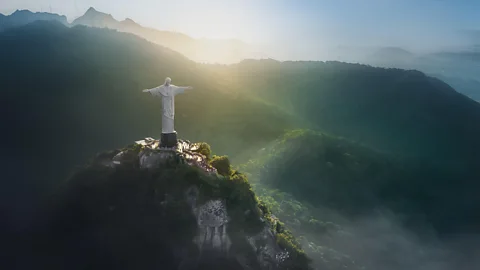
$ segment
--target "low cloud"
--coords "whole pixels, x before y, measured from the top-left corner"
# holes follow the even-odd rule
[[[401,218],[393,213],[382,209],[383,212],[357,218],[352,220],[338,215],[336,219],[340,223],[341,229],[336,232],[330,232],[326,235],[308,235],[309,240],[324,245],[350,257],[359,265],[363,266],[368,270],[461,270],[480,269],[480,235],[457,235],[441,238],[437,236],[435,230],[426,224],[422,224],[421,229],[415,232],[405,227]],[[311,254],[315,261],[319,260],[316,254]]]

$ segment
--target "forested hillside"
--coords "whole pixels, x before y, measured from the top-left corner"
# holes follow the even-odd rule
[[[420,72],[395,69],[374,68],[369,66],[336,62],[279,62],[272,60],[248,60],[236,65],[212,68],[221,76],[228,78],[236,92],[257,96],[295,112],[300,117],[309,121],[315,128],[331,134],[367,144],[371,147],[390,152],[398,155],[441,159],[456,163],[460,166],[467,166],[474,168],[480,159],[480,128],[480,104],[455,91],[442,81],[427,76]]]
[[[287,133],[264,149],[260,150],[252,160],[240,167],[240,171],[248,172],[248,176],[257,194],[301,241],[302,245],[319,269],[360,269],[364,267],[368,269],[416,270],[427,269],[432,265],[437,269],[471,269],[477,262],[475,248],[478,244],[480,202],[476,191],[480,188],[478,171],[466,173],[446,164],[442,167],[436,166],[435,161],[408,160],[396,158],[387,153],[375,151],[350,141],[309,130],[296,130]]]

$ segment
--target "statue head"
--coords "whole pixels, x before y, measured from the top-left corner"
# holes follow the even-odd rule
[[[165,80],[165,85],[168,86],[171,84],[171,78],[167,77]]]

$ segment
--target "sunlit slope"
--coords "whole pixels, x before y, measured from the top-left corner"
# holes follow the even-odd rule
[[[0,63],[1,73],[7,76],[0,76],[0,87],[2,94],[2,121],[4,129],[2,140],[6,148],[4,165],[13,172],[8,177],[23,180],[11,182],[19,187],[26,181],[28,189],[35,193],[46,186],[42,179],[53,180],[69,171],[77,164],[99,151],[124,145],[144,136],[160,137],[161,128],[161,100],[141,92],[142,89],[155,87],[163,83],[166,76],[171,77],[175,85],[191,85],[195,89],[176,98],[176,128],[180,138],[202,141],[211,141],[211,145],[217,149],[219,154],[227,154],[233,158],[260,146],[276,137],[291,126],[289,116],[279,110],[254,101],[247,96],[238,96],[219,91],[220,85],[200,66],[178,53],[151,43],[134,35],[103,29],[88,28],[81,26],[69,28],[55,22],[37,22],[26,26],[5,31],[0,36]],[[20,164],[13,160],[24,160]]]
[[[176,110],[177,130],[181,136],[203,139],[214,134],[219,137],[222,132],[234,134],[241,140],[274,138],[288,126],[286,117],[279,112],[263,104],[253,102],[246,96],[229,95],[218,91],[220,87],[215,80],[194,63],[176,52],[158,46],[129,34],[118,33],[114,31],[81,27],[67,28],[57,24],[41,22],[6,32],[1,36],[2,70],[11,76],[3,76],[1,80],[2,92],[7,95],[10,105],[11,113],[15,113],[15,122],[20,125],[24,123],[22,116],[36,117],[28,119],[29,127],[33,128],[36,124],[56,129],[42,129],[48,135],[47,142],[57,140],[75,134],[91,139],[88,143],[93,143],[104,136],[123,143],[132,139],[128,135],[132,133],[156,136],[160,131],[161,101],[141,92],[145,88],[149,88],[162,84],[166,76],[171,76],[175,85],[191,85],[195,89],[176,98]],[[48,122],[55,123],[55,126],[47,126]]]

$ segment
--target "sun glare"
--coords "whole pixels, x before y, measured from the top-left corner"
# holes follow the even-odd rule
[[[252,29],[250,28],[251,24],[250,20],[238,10],[231,10],[225,7],[213,8],[204,7],[203,10],[199,10],[185,11],[188,13],[186,18],[181,19],[182,21],[183,28],[182,32],[184,32],[195,38],[222,39],[240,39],[248,42],[249,36]]]
[[[197,38],[209,38],[213,39],[234,38],[238,38],[238,36],[235,32],[234,26],[231,22],[231,19],[226,16],[226,13],[218,10],[210,10],[203,13],[196,18],[192,18],[188,25],[189,31],[191,35]]]

